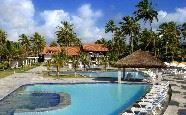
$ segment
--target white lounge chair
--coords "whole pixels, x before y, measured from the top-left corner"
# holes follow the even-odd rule
[[[137,115],[131,110],[127,110],[123,113],[121,114],[123,115]]]

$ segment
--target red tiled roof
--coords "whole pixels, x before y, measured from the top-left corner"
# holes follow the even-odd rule
[[[87,51],[100,52],[104,52],[108,51],[108,48],[105,47],[104,44],[84,44],[83,46],[82,44],[83,51]],[[80,47],[65,47],[67,48],[63,48],[67,51],[67,55],[72,56],[80,55],[79,54],[81,50]],[[61,51],[61,47],[44,47],[43,52],[43,54],[48,54],[52,52],[52,53],[56,53]]]
[[[43,54],[47,54],[51,52],[56,53],[56,52],[60,52],[61,50],[61,48],[59,47],[44,47],[43,52]]]
[[[72,56],[79,55],[80,51],[80,47],[69,47],[64,49],[67,51],[67,55]],[[59,47],[44,47],[43,52],[43,54],[48,54],[52,52],[52,53],[56,53],[61,51],[61,48]]]
[[[107,49],[104,44],[86,44],[82,45],[84,51],[91,51],[100,52],[104,52],[108,51],[108,47]]]
[[[66,47],[67,55],[72,56],[76,56],[80,54],[80,47],[68,47],[67,49]]]

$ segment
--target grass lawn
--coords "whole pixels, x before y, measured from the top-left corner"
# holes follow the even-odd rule
[[[36,67],[40,65],[32,65],[34,66],[29,67],[31,66],[27,66],[22,68],[10,69],[1,70],[0,73],[0,78],[2,78],[8,76],[12,74],[14,74],[14,70],[16,74],[17,73],[22,73],[31,69],[35,68]]]

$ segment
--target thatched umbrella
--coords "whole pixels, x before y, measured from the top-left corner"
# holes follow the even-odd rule
[[[155,57],[150,54],[151,53],[145,52],[140,49],[141,50],[138,50],[132,53],[132,54],[125,57],[117,61],[114,65],[115,67],[124,68],[163,68],[167,66],[162,62],[162,61]]]

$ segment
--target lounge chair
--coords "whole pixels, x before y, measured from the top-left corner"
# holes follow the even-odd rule
[[[122,115],[136,115],[133,111],[129,109],[130,110],[126,110],[123,114],[122,112]]]

